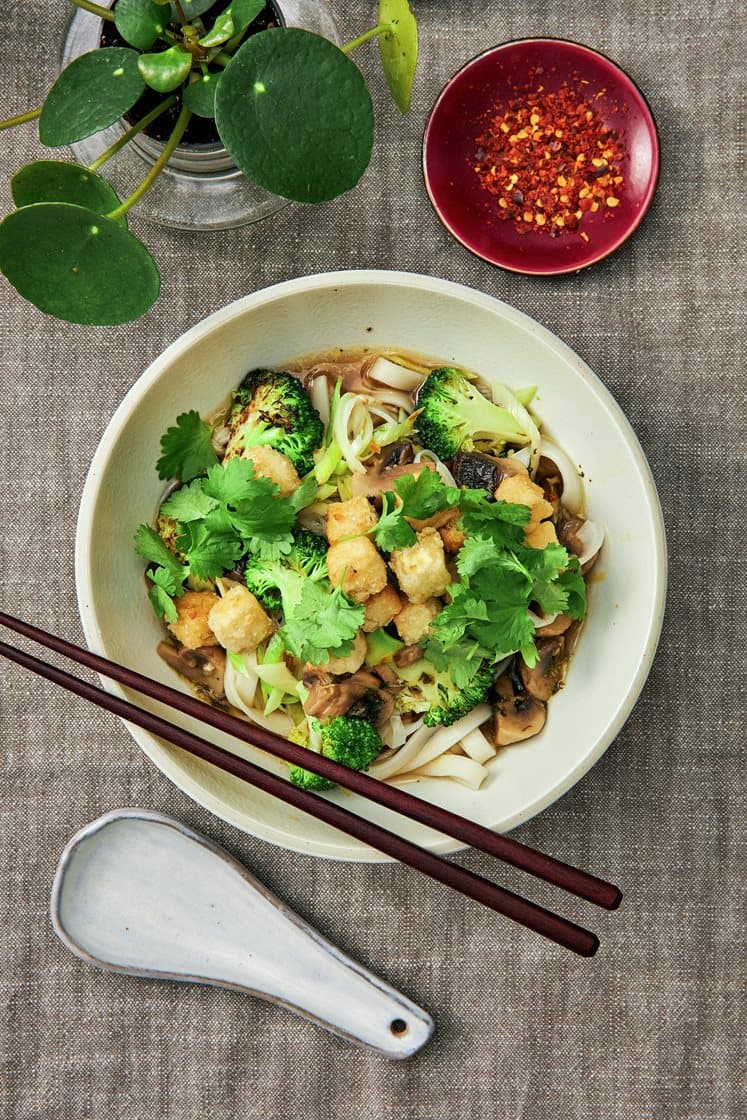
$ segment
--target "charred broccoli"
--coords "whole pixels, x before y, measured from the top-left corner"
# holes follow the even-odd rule
[[[223,461],[239,455],[249,446],[268,445],[289,458],[300,475],[306,475],[313,467],[313,453],[323,442],[324,426],[302,383],[288,373],[262,369],[257,369],[247,374],[234,394],[233,403],[227,420],[230,436]]]
[[[283,557],[281,562],[270,563],[251,560],[247,563],[244,574],[247,587],[265,608],[272,611],[279,610],[282,604],[281,588],[287,582],[285,576],[287,572],[292,572],[316,582],[327,576],[326,558],[327,544],[323,538],[306,530],[297,530],[293,535],[293,545],[289,554]]]
[[[375,727],[367,721],[346,716],[338,716],[326,724],[314,723],[320,735],[321,747],[321,754],[353,770],[367,770],[369,766],[382,751],[382,741]],[[305,789],[321,790],[331,788],[333,783],[300,767],[292,766],[290,770],[290,779],[293,784]]]
[[[529,443],[529,436],[509,411],[495,404],[478,391],[464,372],[454,368],[443,367],[432,371],[423,383],[418,393],[418,405],[420,412],[417,418],[417,427],[422,443],[442,459],[450,458],[458,452],[473,450],[477,445],[496,451],[501,451],[507,442]]]
[[[424,712],[424,722],[427,726],[450,725],[465,715],[484,700],[494,681],[495,673],[489,662],[483,664],[469,683],[460,688],[455,685],[448,670],[438,670],[428,661],[424,659],[411,666],[397,669],[397,673],[404,685],[397,697],[397,708],[403,712]]]

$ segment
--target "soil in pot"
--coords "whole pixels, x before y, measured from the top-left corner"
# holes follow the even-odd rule
[[[180,146],[221,144],[213,119],[192,115]],[[284,26],[284,21],[279,9],[273,0],[267,0],[265,6],[249,27],[247,35],[253,35],[273,27]],[[180,108],[178,102],[144,130],[145,134],[155,140],[165,142],[173,130]],[[129,124],[135,124],[163,100],[164,95],[147,88],[136,104],[123,116]],[[102,47],[117,46],[130,46],[120,35],[112,21],[104,21],[99,43]],[[200,17],[207,28],[211,27],[215,17],[225,10],[227,0],[218,0]]]

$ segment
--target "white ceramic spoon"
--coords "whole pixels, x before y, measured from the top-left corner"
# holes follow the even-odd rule
[[[286,1007],[341,1036],[395,1059],[409,1058],[427,1042],[434,1029],[429,1015],[380,979],[350,959],[307,924],[221,848],[174,820],[145,810],[127,809],[104,815],[73,837],[60,859],[52,891],[51,916],[56,933],[72,952],[88,962],[113,971],[236,988]]]

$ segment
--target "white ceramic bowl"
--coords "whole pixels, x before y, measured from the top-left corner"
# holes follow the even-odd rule
[[[536,322],[502,302],[456,284],[424,276],[384,271],[352,271],[305,277],[259,291],[210,316],[171,345],[137,381],[118,408],[94,457],[82,498],[76,545],[77,588],[82,622],[90,648],[179,688],[181,682],[154,652],[161,633],[145,593],[142,562],[132,548],[136,525],[153,517],[163,489],[155,470],[160,437],[179,413],[193,408],[206,415],[227,395],[249,368],[278,365],[297,357],[334,346],[381,345],[418,351],[518,386],[538,384],[537,409],[550,433],[584,469],[588,515],[603,521],[608,536],[590,594],[590,610],[564,688],[550,703],[547,725],[539,737],[499,753],[480,792],[434,779],[419,782],[412,791],[496,830],[508,830],[542,810],[575,784],[609,746],[628,716],[647,676],[660,632],[665,597],[666,549],[660,506],[648,465],[628,421],[606,388],[568,347]],[[243,830],[284,847],[329,858],[374,861],[387,858],[140,730],[131,729],[134,738],[165,774],[196,801]],[[449,852],[461,845],[338,789],[329,796],[434,851]],[[285,765],[185,718],[185,725],[283,774]],[[109,684],[111,690],[137,701],[128,691]]]

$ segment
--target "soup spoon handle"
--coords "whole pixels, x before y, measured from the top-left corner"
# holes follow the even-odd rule
[[[231,987],[283,1006],[345,1038],[395,1059],[409,1058],[427,1042],[434,1028],[429,1014],[341,952],[290,909],[223,849],[171,818],[145,810],[124,808],[99,818],[72,838],[60,859],[52,891],[51,916],[56,933],[67,947],[83,960],[114,972]]]

